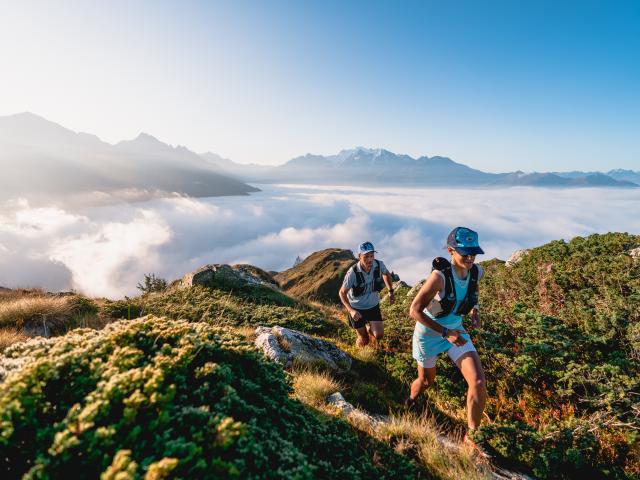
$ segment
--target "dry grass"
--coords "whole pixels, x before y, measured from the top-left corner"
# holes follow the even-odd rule
[[[17,328],[26,326],[30,323],[45,320],[53,324],[56,324],[69,318],[73,314],[73,309],[67,297],[37,296],[29,295],[2,301],[0,304],[0,326],[19,327]]]
[[[291,350],[291,346],[288,340],[284,337],[278,332],[274,330],[273,333],[280,348],[285,352],[289,353]]]
[[[19,330],[11,328],[2,328],[0,331],[0,353],[4,352],[6,348],[16,343],[28,340],[29,338],[26,334]]]
[[[90,308],[91,302],[87,299],[74,295],[59,295],[47,294],[37,290],[14,290],[0,295],[0,328],[25,329],[28,336],[30,330],[35,334],[40,334],[46,328],[46,334],[55,333],[61,333],[69,329],[80,327],[98,329],[102,328],[108,323],[108,319],[101,318],[96,313],[97,307]]]
[[[375,436],[382,440],[393,445],[397,452],[414,457],[417,461],[438,478],[454,480],[464,479],[471,480],[485,480],[491,478],[488,466],[478,465],[474,454],[468,447],[458,445],[452,442],[443,442],[444,438],[440,433],[434,420],[423,417],[417,417],[410,415],[396,417],[390,417],[389,422],[380,424],[376,430]]]
[[[324,406],[327,396],[341,390],[341,385],[326,372],[316,372],[309,370],[295,370],[292,372],[293,378],[293,383],[294,395],[297,399],[306,404],[317,408]]]
[[[377,362],[377,355],[378,351],[376,345],[370,344],[364,347],[360,347],[353,345],[347,345],[343,344],[339,346],[344,350],[351,356],[356,359],[364,363],[369,363],[369,364]]]
[[[249,343],[253,343],[257,336],[255,327],[245,326],[235,326],[231,327],[226,327],[235,333],[242,336]]]

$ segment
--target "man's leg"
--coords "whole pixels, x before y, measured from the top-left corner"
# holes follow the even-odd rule
[[[369,344],[369,336],[366,325],[365,326],[358,328],[355,329],[357,334],[356,345],[360,347],[363,347]]]
[[[384,331],[383,322],[381,321],[371,321],[370,324],[370,332],[373,337],[377,340],[381,340],[383,337]]]
[[[467,400],[467,409],[468,427],[471,429],[477,429],[480,425],[487,397],[486,382],[485,377],[477,351],[471,351],[462,355],[456,362],[468,385]]]

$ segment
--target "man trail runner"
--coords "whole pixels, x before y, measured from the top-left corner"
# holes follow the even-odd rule
[[[395,299],[391,276],[383,262],[374,258],[376,252],[371,242],[363,242],[358,249],[358,262],[351,267],[346,274],[339,292],[340,299],[347,311],[350,325],[355,329],[357,334],[356,345],[365,346],[369,343],[371,334],[377,340],[383,339],[383,321],[379,305],[380,299],[379,292],[386,286],[389,292],[389,300],[392,305]],[[367,322],[370,327],[370,334],[367,329]]]

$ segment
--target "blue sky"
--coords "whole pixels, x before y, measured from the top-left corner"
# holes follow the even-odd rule
[[[142,130],[172,144],[181,144],[199,152],[209,150],[240,162],[279,163],[306,152],[329,154],[358,145],[383,148],[412,155],[445,155],[473,167],[493,171],[640,168],[640,2],[428,2],[338,1],[116,2],[6,2],[0,22],[0,56],[5,62],[0,83],[0,116],[28,110],[78,131],[89,131],[110,142],[134,137]]]

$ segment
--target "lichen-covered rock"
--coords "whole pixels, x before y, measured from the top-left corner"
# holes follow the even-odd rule
[[[255,345],[261,349],[267,357],[287,367],[291,366],[294,361],[304,364],[323,364],[336,371],[347,371],[351,368],[352,360],[350,356],[330,342],[316,338],[301,332],[278,326],[272,327],[266,327],[258,326],[256,332]]]
[[[276,284],[261,276],[246,266],[242,265],[237,265],[233,267],[225,264],[209,264],[203,266],[192,272],[185,274],[180,283],[180,288],[188,288],[194,285],[213,286],[230,289],[242,287],[248,285],[259,285],[279,290]]]
[[[514,252],[512,254],[506,262],[505,265],[507,268],[511,267],[522,260],[529,252],[531,250],[527,249],[523,249],[521,250],[517,250]]]

